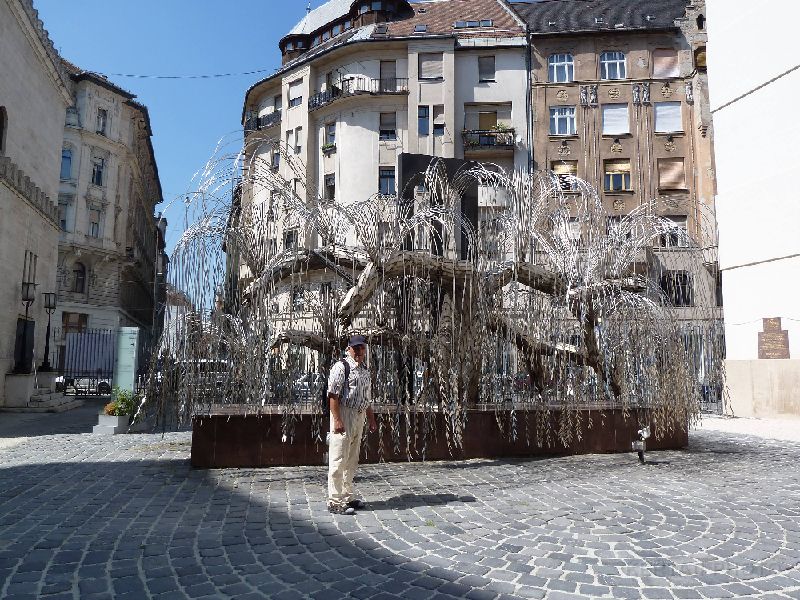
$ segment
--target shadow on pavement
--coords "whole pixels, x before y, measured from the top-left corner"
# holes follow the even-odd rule
[[[441,506],[452,503],[458,502],[467,503],[476,502],[476,498],[472,496],[460,496],[453,494],[446,493],[431,495],[407,494],[400,495],[381,501],[371,501],[368,505],[368,509],[373,510],[398,509],[406,509],[427,506]]]
[[[90,433],[98,421],[97,416],[102,410],[107,400],[95,398],[87,398],[82,406],[60,413],[32,413],[0,412],[0,438],[11,438],[34,437],[62,434]]]

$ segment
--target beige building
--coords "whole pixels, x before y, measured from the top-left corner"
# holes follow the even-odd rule
[[[275,169],[289,181],[297,175],[266,142],[279,142],[292,157],[296,156],[305,165],[308,193],[346,205],[378,195],[397,195],[399,154],[408,153],[491,162],[509,171],[528,168],[530,143],[528,138],[526,44],[524,24],[504,0],[446,0],[412,3],[402,0],[332,0],[307,14],[279,43],[284,65],[277,73],[255,84],[246,93],[243,115],[247,169]],[[317,245],[318,240],[302,240],[269,189],[244,189],[241,194],[242,209],[255,213],[261,221],[265,256],[273,256],[287,248]],[[277,307],[281,313],[302,313],[304,293],[327,283],[311,278],[294,282]],[[240,268],[241,290],[250,283],[252,274]]]
[[[35,326],[33,363],[41,364],[47,319],[42,294],[57,292],[58,234],[58,175],[65,109],[72,103],[69,78],[30,0],[0,0],[0,282],[0,368],[0,406],[5,405],[9,391],[26,402],[33,388],[32,375],[8,375],[15,367],[15,347],[22,345],[18,335],[25,313],[23,302],[23,283],[34,284],[33,300],[28,315]],[[23,371],[31,365],[22,360]]]
[[[83,71],[67,62],[70,73],[72,102],[67,110],[61,152],[60,180],[58,197],[59,239],[58,282],[59,305],[54,318],[59,327],[55,335],[56,351],[62,346],[65,332],[135,326],[148,330],[160,327],[156,307],[163,304],[166,258],[164,250],[165,219],[154,216],[154,207],[163,200],[158,171],[151,141],[152,133],[147,108],[134,100],[134,95],[116,86],[100,75]],[[52,360],[58,365],[57,354]]]

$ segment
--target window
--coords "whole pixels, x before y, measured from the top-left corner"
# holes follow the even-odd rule
[[[615,51],[607,51],[601,53],[600,62],[601,79],[606,80],[617,80],[626,78],[626,69],[625,56],[623,52]]]
[[[387,113],[380,113],[379,120],[379,140],[397,140],[396,125],[396,113],[392,112]]]
[[[5,107],[0,106],[0,154],[5,153],[6,142],[7,122],[7,112]]]
[[[346,31],[350,29],[352,29],[352,20],[349,19],[344,21],[344,30]]]
[[[681,109],[681,102],[657,102],[654,104],[655,120],[655,132],[660,133],[683,132]]]
[[[619,238],[620,230],[623,224],[623,217],[618,215],[607,216],[607,223],[606,232],[608,236],[613,236]],[[632,238],[632,233],[629,227],[624,235],[624,239],[629,240]]]
[[[331,36],[331,34],[330,30],[327,30],[322,33],[322,40],[323,42],[329,40]]]
[[[488,82],[495,81],[496,70],[495,69],[495,56],[487,56],[483,57],[479,57],[478,59],[479,81],[484,82]]]
[[[315,46],[320,44],[321,42],[321,37],[320,35],[316,35],[312,40],[312,46]]]
[[[415,25],[414,33],[423,33],[427,32],[427,25],[425,24]]]
[[[283,95],[279,94],[275,96],[274,97],[273,103],[274,107],[274,111],[279,113],[282,109],[282,96]]]
[[[88,323],[88,314],[64,312],[62,314],[62,325],[64,333],[82,333],[86,331]]]
[[[558,179],[561,191],[573,191],[577,190],[577,183],[574,178],[577,177],[577,161],[560,161],[558,162],[553,162],[551,165],[552,170]]]
[[[303,286],[294,286],[292,289],[291,298],[292,308],[295,310],[302,310],[304,306],[304,291]]]
[[[303,132],[302,131],[302,127],[297,127],[294,132],[294,154],[300,154],[302,150],[302,146],[303,140],[302,136]]]
[[[88,236],[95,238],[99,238],[100,234],[101,214],[99,210],[93,209],[89,209],[89,217]]]
[[[480,23],[480,27],[492,27],[493,25],[493,20],[481,20]]]
[[[379,71],[381,90],[389,92],[397,91],[398,87],[397,84],[396,61],[380,61]]]
[[[659,158],[657,162],[659,178],[659,190],[686,190],[686,180],[684,162],[683,158],[677,157],[675,158]]]
[[[336,140],[336,123],[329,123],[325,125],[325,145],[331,145],[335,144]]]
[[[689,274],[685,271],[669,271],[661,276],[660,281],[660,286],[667,300],[675,307],[688,307],[693,305],[693,294],[691,278]]]
[[[442,65],[443,55],[442,53],[421,53],[419,56],[419,79],[441,79],[443,75]]]
[[[335,174],[327,174],[324,178],[324,200],[335,200]]]
[[[71,291],[75,293],[85,293],[86,283],[86,268],[82,263],[76,262],[73,267],[72,272],[72,282]]]
[[[106,109],[99,108],[97,112],[96,123],[96,133],[103,135],[107,135],[108,113]]]
[[[297,249],[298,247],[298,231],[295,227],[284,231],[283,239],[284,245],[284,250]]]
[[[653,78],[671,78],[679,76],[679,68],[677,51],[673,49],[656,49],[653,53]]]
[[[336,36],[340,34],[342,30],[342,26],[339,24],[337,24],[333,26],[332,33],[333,36]]]
[[[575,106],[550,107],[550,135],[576,135]]]
[[[298,106],[302,104],[302,87],[303,79],[289,83],[289,107],[294,107]]]
[[[67,232],[67,220],[68,202],[66,198],[59,196],[58,211],[59,221],[59,225],[61,230]]]
[[[430,131],[430,116],[429,112],[430,110],[428,106],[418,106],[418,131],[420,136],[425,136],[429,135]]]
[[[363,14],[367,13],[370,9],[369,3],[365,3],[361,5],[359,10],[359,14]]]
[[[382,10],[382,4],[383,4],[381,0],[373,0],[371,4],[371,9],[374,11]]]
[[[435,105],[433,108],[433,136],[443,136],[445,132],[445,120],[444,105]]]
[[[69,148],[62,148],[62,156],[60,176],[60,180],[68,180],[72,178],[72,150]]]
[[[497,117],[497,110],[493,111],[482,111],[478,113],[478,124],[479,130],[484,131],[488,131],[493,129],[497,127],[498,120]]]
[[[573,55],[569,53],[555,54],[549,56],[548,81],[559,83],[568,83],[574,81],[574,62]]]
[[[103,186],[104,182],[105,159],[97,156],[92,156],[92,174],[91,183],[97,186]]]
[[[275,170],[279,169],[280,163],[280,153],[276,150],[272,152],[271,159],[271,165],[270,165],[273,170]]]
[[[685,248],[689,247],[689,239],[687,227],[687,219],[686,215],[672,215],[664,217],[670,222],[668,231],[663,234],[659,237],[659,246],[665,248]]]
[[[381,167],[379,170],[379,193],[383,195],[395,195],[395,167]]]
[[[630,125],[628,108],[628,104],[607,104],[602,106],[602,131],[603,135],[621,135],[630,133]]]
[[[604,188],[605,192],[625,191],[631,190],[631,177],[630,160],[606,160],[604,164]]]

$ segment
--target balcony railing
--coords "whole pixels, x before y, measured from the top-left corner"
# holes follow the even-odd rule
[[[338,99],[354,95],[365,94],[377,95],[386,94],[401,94],[408,93],[408,78],[395,78],[373,79],[356,77],[340,81],[330,89],[311,96],[308,101],[308,110],[312,111],[331,103]]]
[[[467,130],[463,131],[462,136],[465,150],[495,149],[513,149],[515,142],[515,129],[504,129],[502,130]]]
[[[282,118],[282,111],[277,110],[269,114],[261,117],[252,117],[246,120],[244,130],[247,132],[265,129],[280,123]]]

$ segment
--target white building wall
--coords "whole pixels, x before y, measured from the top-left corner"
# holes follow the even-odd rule
[[[716,202],[720,236],[720,260],[724,294],[728,382],[735,415],[789,413],[800,414],[800,405],[795,401],[797,374],[800,370],[800,256],[800,195],[795,181],[798,171],[796,141],[800,135],[800,123],[790,116],[794,100],[800,95],[800,71],[796,71],[723,108],[715,110],[797,64],[795,24],[800,20],[800,4],[791,0],[773,0],[765,4],[708,0],[708,51],[710,98],[713,111],[718,193]],[[758,332],[762,330],[762,318],[781,317],[782,329],[788,331],[791,360],[758,360]],[[772,16],[769,27],[754,26],[767,14]]]

